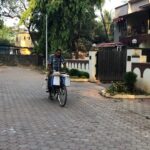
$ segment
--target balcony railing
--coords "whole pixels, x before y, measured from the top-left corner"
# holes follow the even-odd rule
[[[119,38],[120,42],[121,42],[129,46],[133,45],[132,44],[132,40],[134,39],[137,39],[137,42],[140,43],[144,42],[145,41],[149,38],[150,38],[150,34],[139,34],[130,36],[123,37],[125,36],[120,36],[120,40]]]
[[[132,29],[128,29],[127,31],[125,30],[126,31],[122,31],[122,36],[127,37],[125,36],[131,37],[129,36],[134,36],[143,34],[147,34],[148,32],[148,31],[147,27],[143,27],[137,28],[132,27]]]
[[[148,34],[148,25],[144,24],[146,25],[140,25],[140,24],[137,26],[138,25],[134,26],[134,25],[126,27],[128,26],[124,24],[123,24],[119,26],[118,26],[120,33],[121,31],[121,36],[122,38],[127,37],[138,36],[139,35]]]

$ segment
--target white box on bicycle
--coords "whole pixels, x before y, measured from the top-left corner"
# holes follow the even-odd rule
[[[64,85],[66,86],[70,86],[70,79],[69,75],[65,74],[62,74],[61,77]]]
[[[60,76],[58,76],[54,75],[53,77],[52,75],[52,85],[59,86],[60,84]]]

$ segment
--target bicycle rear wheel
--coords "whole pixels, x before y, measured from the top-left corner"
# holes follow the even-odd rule
[[[66,105],[67,99],[67,90],[66,86],[62,86],[64,87],[60,87],[58,95],[58,100],[61,107],[64,107]]]

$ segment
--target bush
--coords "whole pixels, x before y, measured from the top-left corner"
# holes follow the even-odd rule
[[[130,92],[133,92],[135,83],[137,79],[137,75],[135,73],[131,72],[127,72],[124,77],[124,81],[127,87]]]
[[[85,78],[89,78],[89,73],[82,71],[80,71],[80,76],[78,77]]]
[[[71,76],[75,76],[79,77],[80,75],[80,71],[76,69],[71,69],[69,72],[70,77]]]
[[[89,78],[89,73],[82,71],[76,70],[78,69],[71,69],[69,72],[70,77],[71,76],[83,78]]]
[[[107,92],[111,94],[120,93],[126,93],[127,91],[127,89],[124,82],[115,82],[117,83],[112,83],[112,84],[107,90]]]

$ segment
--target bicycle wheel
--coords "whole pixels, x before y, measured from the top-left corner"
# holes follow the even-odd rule
[[[66,105],[67,99],[67,90],[66,86],[61,87],[59,88],[58,99],[60,106],[63,107]]]
[[[51,88],[49,91],[49,96],[50,100],[54,100],[56,96],[56,93],[55,88]]]

